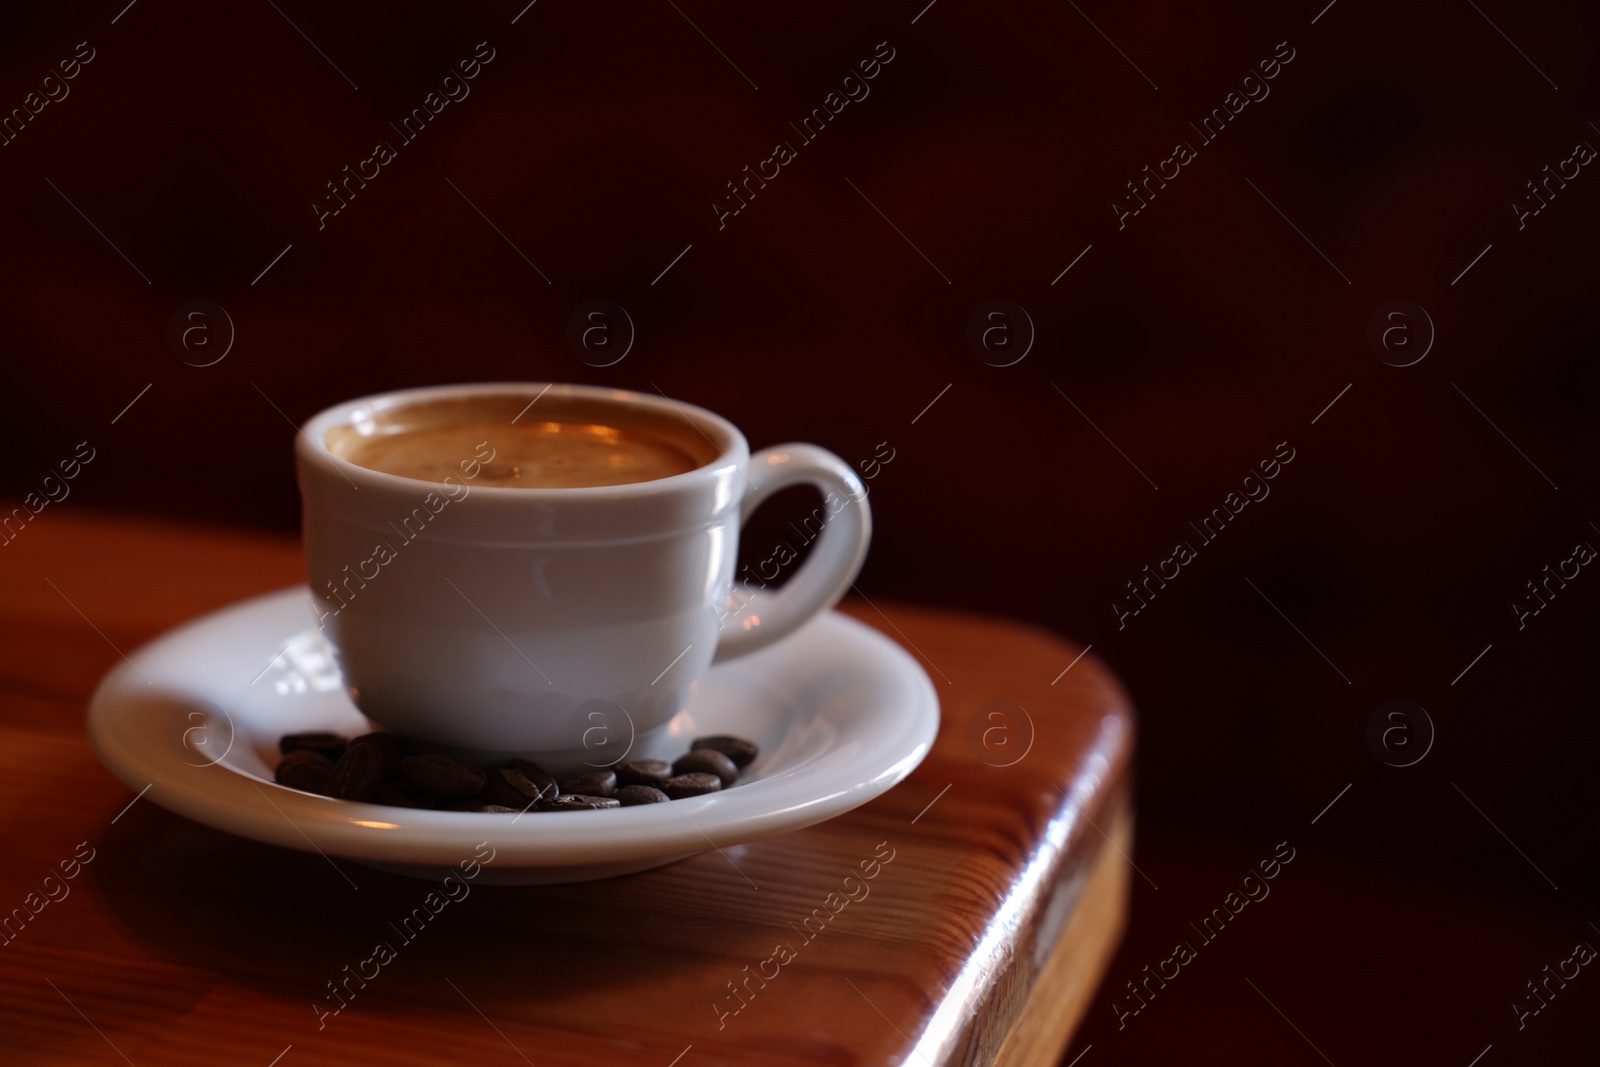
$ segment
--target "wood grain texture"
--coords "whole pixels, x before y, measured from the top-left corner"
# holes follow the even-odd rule
[[[474,887],[405,937],[393,925],[422,905],[431,885],[344,863],[354,887],[320,856],[264,846],[196,825],[139,800],[96,764],[83,734],[84,702],[101,675],[138,644],[200,613],[302,579],[297,545],[276,539],[80,514],[52,508],[0,553],[0,827],[7,847],[0,885],[0,1059],[9,1064],[264,1065],[350,1064],[751,1064],[1050,1063],[1058,1056],[1119,935],[1126,893],[1126,788],[1133,722],[1126,696],[1104,666],[1075,647],[1044,632],[1012,623],[889,604],[848,603],[844,609],[910,648],[925,664],[944,704],[937,746],[907,782],[853,813],[816,827],[608,882],[546,887]],[[381,941],[395,952],[369,981],[350,977]],[[876,859],[876,877],[847,887],[843,879]]]

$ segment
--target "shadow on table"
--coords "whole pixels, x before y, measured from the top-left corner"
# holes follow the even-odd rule
[[[756,961],[769,955],[777,930],[793,937],[787,926],[750,920],[751,906],[730,907],[729,894],[754,892],[728,862],[714,852],[628,877],[555,886],[505,886],[408,878],[310,852],[297,852],[246,840],[194,823],[148,804],[130,809],[117,833],[104,835],[93,870],[100,891],[128,936],[170,961],[223,974],[228,980],[290,998],[329,999],[329,981],[362,988],[350,975],[378,970],[384,997],[449,1004],[448,976],[471,993],[474,1005],[524,1001],[534,988],[542,1001],[561,1002],[564,989],[602,980],[613,995],[671,980],[673,972],[712,959]],[[387,961],[374,950],[381,943],[394,953]],[[740,848],[724,850],[737,862]]]

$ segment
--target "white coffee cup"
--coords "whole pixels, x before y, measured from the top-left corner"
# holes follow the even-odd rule
[[[316,615],[335,653],[351,697],[367,717],[396,732],[479,760],[521,754],[562,773],[639,756],[652,734],[682,709],[712,663],[757,650],[790,633],[837,601],[858,573],[870,541],[870,512],[863,483],[841,458],[810,444],[784,444],[750,455],[745,438],[731,423],[707,410],[658,396],[586,386],[496,382],[414,389],[353,400],[322,411],[303,426],[296,447],[306,553]],[[629,484],[573,488],[524,488],[474,484],[465,458],[458,478],[436,483],[367,469],[339,454],[397,410],[420,404],[491,396],[520,398],[558,411],[563,398],[617,406],[618,417],[682,418],[704,437],[715,459],[686,473]],[[772,493],[796,484],[812,484],[824,494],[821,529],[810,554],[779,591],[766,591],[759,579],[734,581],[740,524]]]

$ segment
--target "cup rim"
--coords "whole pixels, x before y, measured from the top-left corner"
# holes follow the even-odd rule
[[[714,478],[730,467],[741,467],[749,457],[749,445],[741,432],[728,420],[703,407],[665,396],[609,387],[576,383],[497,381],[414,387],[364,395],[325,408],[297,427],[296,452],[305,462],[317,457],[353,482],[359,480],[373,486],[419,492],[438,487],[439,482],[379,471],[360,466],[332,452],[326,444],[326,433],[336,426],[352,424],[358,411],[381,411],[434,400],[480,395],[526,395],[534,402],[548,394],[647,407],[662,414],[675,414],[690,422],[718,450],[715,459],[686,472],[643,481],[604,486],[540,487],[473,485],[471,495],[535,502],[592,500],[671,493],[708,478]],[[705,431],[709,427],[723,438],[720,443]]]

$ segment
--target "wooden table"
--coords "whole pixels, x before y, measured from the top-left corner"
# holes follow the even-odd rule
[[[1131,833],[1126,792],[1133,723],[1127,698],[1103,665],[1055,636],[1014,623],[896,605],[847,604],[844,609],[915,650],[939,688],[944,724],[934,750],[909,780],[867,806],[818,827],[726,850],[744,875],[714,852],[635,876],[588,884],[523,888],[479,886],[428,927],[322,1028],[312,1004],[370,952],[386,921],[420,904],[426,884],[351,865],[355,890],[316,855],[270,847],[199,826],[134,797],[95,762],[83,730],[85,698],[122,653],[203,611],[303,579],[298,547],[288,540],[84,514],[57,503],[0,551],[0,810],[6,845],[0,891],[0,1061],[9,1064],[259,1065],[606,1064],[694,1067],[711,1064],[1055,1064],[1101,977],[1123,927]],[[860,862],[893,850],[870,890],[808,943],[794,929]],[[745,980],[781,941],[796,953],[771,981]]]

